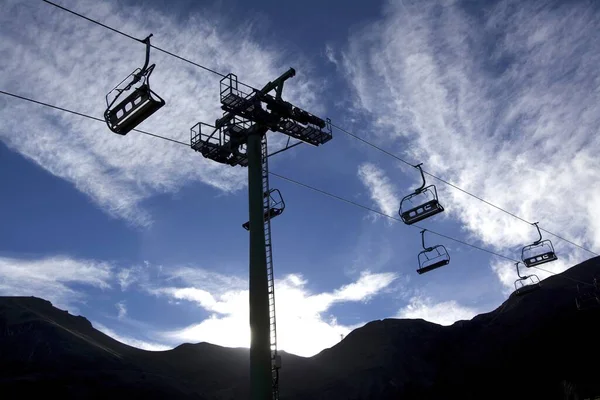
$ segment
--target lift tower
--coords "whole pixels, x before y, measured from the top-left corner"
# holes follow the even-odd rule
[[[272,266],[270,220],[273,215],[270,202],[271,192],[269,188],[266,133],[270,131],[283,133],[289,137],[284,150],[290,148],[290,138],[316,146],[326,143],[332,138],[330,122],[317,117],[283,100],[282,95],[284,82],[295,75],[295,70],[291,68],[259,91],[238,81],[236,75],[230,73],[220,81],[220,100],[224,115],[215,121],[215,126],[200,122],[191,128],[191,147],[213,161],[233,166],[248,167],[249,220],[250,246],[249,289],[251,339],[250,356],[250,370],[251,400],[277,400],[279,368],[276,340],[274,281]]]

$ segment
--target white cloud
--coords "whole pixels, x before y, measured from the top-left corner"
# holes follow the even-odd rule
[[[278,345],[280,349],[299,355],[310,356],[339,342],[342,336],[347,334],[355,327],[338,323],[335,317],[325,313],[335,303],[368,301],[371,297],[376,295],[396,279],[396,275],[392,273],[377,273],[363,272],[358,280],[331,292],[313,294],[306,287],[308,282],[299,275],[292,274],[276,282],[276,304],[278,335]],[[248,320],[249,311],[247,290],[231,289],[215,294],[203,289],[191,287],[178,288],[177,287],[155,289],[154,294],[196,302],[200,306],[211,313],[210,317],[199,323],[181,329],[165,332],[162,337],[173,342],[198,342],[205,341],[220,345],[234,347],[248,347],[250,335]]]
[[[121,269],[117,274],[117,280],[120,286],[122,291],[126,290],[134,283],[138,281],[141,271],[141,266],[133,266],[135,267],[125,268]]]
[[[361,301],[368,300],[371,296],[376,294],[395,280],[397,276],[393,273],[377,273],[375,274],[365,271],[356,282],[346,285],[334,291],[333,298],[337,301]]]
[[[173,348],[172,346],[163,345],[159,343],[151,342],[134,338],[127,336],[120,335],[113,330],[98,322],[93,322],[92,325],[98,330],[118,341],[127,345],[141,349],[151,351],[160,351],[169,350]]]
[[[185,284],[198,288],[202,288],[213,293],[219,293],[225,290],[239,290],[247,287],[247,283],[244,279],[231,275],[227,275],[200,268],[194,268],[187,266],[182,267],[170,268],[165,272],[166,282]]]
[[[600,197],[600,146],[600,105],[597,88],[600,81],[600,50],[594,41],[600,22],[583,4],[565,4],[551,8],[540,2],[500,1],[486,13],[478,16],[468,13],[459,3],[442,1],[419,2],[389,1],[384,10],[384,18],[352,36],[342,56],[345,73],[356,94],[355,105],[373,114],[375,122],[372,139],[403,152],[408,161],[424,162],[424,168],[532,222],[540,221],[540,226],[600,252],[600,223],[595,210]],[[439,183],[441,199],[449,214],[459,219],[474,237],[497,249],[513,249],[516,258],[520,246],[534,241],[537,235],[535,228]],[[576,261],[591,255],[554,239],[560,258]]]
[[[127,308],[125,302],[126,301],[122,301],[115,304],[115,305],[118,311],[118,319],[120,320],[124,319],[127,315]]]
[[[370,163],[362,163],[358,169],[358,176],[363,184],[366,186],[370,193],[370,197],[377,205],[380,211],[387,215],[394,216],[397,212],[400,202],[400,201],[396,194],[396,190],[394,186],[383,170]]]
[[[414,297],[410,299],[409,304],[400,310],[398,314],[398,318],[417,319],[422,319],[442,325],[450,325],[459,320],[469,320],[479,313],[475,309],[459,305],[455,300],[435,303],[430,297]]]
[[[126,291],[135,286],[139,286],[143,289],[147,287],[153,279],[161,278],[162,272],[162,265],[154,265],[147,261],[144,261],[143,264],[139,264],[119,269],[119,270],[116,274],[117,281],[122,291]]]
[[[112,276],[112,266],[108,263],[89,260],[74,259],[62,256],[56,256],[29,260],[0,257],[0,291],[1,295],[18,296],[36,296],[50,301],[58,308],[69,308],[73,301],[82,300],[86,297],[85,293],[73,287],[74,284],[103,289],[109,289]]]
[[[330,45],[329,44],[325,46],[325,55],[328,61],[333,64],[337,67],[339,67],[339,62],[335,53],[335,52],[334,48]]]
[[[158,193],[171,193],[192,182],[203,182],[228,193],[245,186],[245,173],[241,167],[232,168],[211,162],[189,148],[133,132],[124,137],[112,133],[103,124],[2,96],[0,100],[0,140],[51,173],[68,181],[111,215],[139,226],[148,226],[153,218],[141,205],[144,200]],[[15,0],[3,1],[0,17],[0,51],[3,55],[0,88],[95,116],[101,116],[105,108],[104,94],[144,61],[144,49],[142,45],[44,3],[25,3]],[[253,41],[251,32],[242,27],[233,29],[231,24],[202,12],[191,14],[185,22],[174,14],[162,14],[156,9],[115,3],[87,0],[64,4],[77,11],[140,37],[153,32],[153,44],[225,72],[236,71],[242,81],[259,86],[278,76],[288,68],[290,58],[273,49],[267,49]],[[152,78],[153,89],[166,100],[166,105],[139,127],[188,143],[190,127],[199,121],[212,122],[220,116],[218,76],[191,66],[157,51],[152,51],[151,61],[157,63]],[[319,86],[302,75],[302,59],[291,57],[300,72],[285,86],[288,99],[315,112],[323,109],[317,103]]]

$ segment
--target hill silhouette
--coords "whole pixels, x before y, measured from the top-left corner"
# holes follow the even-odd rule
[[[494,311],[445,327],[422,320],[386,319],[371,322],[351,333],[337,345],[309,358],[283,353],[280,386],[282,400],[317,399],[400,399],[481,398],[582,399],[600,395],[600,350],[598,344],[600,308],[579,312],[575,306],[576,281],[591,282],[594,276],[600,275],[600,257],[596,257],[542,282],[542,289],[523,296],[512,296]],[[0,390],[4,398],[28,398],[36,396],[58,396],[62,399],[90,398],[199,399],[246,399],[248,391],[248,350],[222,347],[206,343],[183,344],[169,351],[151,352],[127,346],[96,330],[88,320],[53,307],[49,301],[33,297],[0,297]]]

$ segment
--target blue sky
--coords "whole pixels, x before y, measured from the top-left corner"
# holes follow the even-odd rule
[[[236,73],[243,82],[259,87],[293,66],[298,75],[286,83],[284,95],[291,101],[412,162],[423,162],[425,169],[524,218],[596,251],[600,252],[600,222],[594,210],[600,200],[599,121],[600,49],[594,44],[600,22],[597,6],[586,2],[447,1],[289,2],[202,1],[104,2],[64,0],[60,4],[141,38],[153,32],[153,44],[220,71]],[[241,224],[247,220],[246,170],[212,163],[188,148],[132,132],[124,137],[112,134],[103,124],[3,96],[0,100],[0,295],[36,295],[90,319],[96,327],[124,342],[147,349],[170,348],[184,342],[206,341],[227,346],[248,346],[247,276],[248,236]],[[421,276],[415,273],[420,231],[273,177],[270,186],[282,190],[287,211],[272,222],[280,349],[307,356],[337,343],[343,335],[371,320],[391,317],[424,318],[444,325],[494,309],[508,296],[516,277],[511,262],[430,234],[427,243],[445,245],[452,255],[451,265]],[[144,46],[41,2],[5,0],[0,7],[0,89],[99,117],[104,113],[104,94],[143,61]],[[400,199],[419,185],[419,172],[335,130],[333,140],[318,148],[302,145],[270,159],[271,171],[396,216]],[[156,51],[152,86],[168,103],[139,128],[187,142],[190,128],[199,121],[211,122],[219,116],[219,77]],[[439,182],[435,183],[446,211],[421,223],[428,228],[517,259],[521,246],[537,238],[532,227]],[[545,266],[556,273],[592,255],[551,237],[561,260]],[[282,144],[282,136],[269,134],[273,149]]]

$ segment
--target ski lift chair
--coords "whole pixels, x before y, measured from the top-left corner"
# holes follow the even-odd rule
[[[536,226],[539,235],[539,239],[530,245],[523,247],[522,252],[522,256],[521,258],[526,267],[530,268],[538,265],[557,260],[558,259],[552,244],[550,240],[542,240],[542,235],[537,222],[532,224]]]
[[[422,246],[424,250],[418,254],[418,258],[419,268],[417,269],[417,273],[422,274],[444,266],[449,264],[450,260],[450,256],[446,249],[443,245],[438,245],[431,247],[426,247],[424,241],[424,234],[426,230],[421,230],[422,242]]]
[[[515,263],[517,274],[519,278],[514,282],[515,290],[515,295],[520,296],[529,293],[541,288],[540,280],[538,276],[534,274],[528,275],[521,275],[519,268],[519,262]]]
[[[146,39],[140,41],[146,45],[146,55],[145,62],[142,68],[138,68],[134,71],[106,95],[107,108],[104,114],[104,118],[109,129],[113,132],[121,135],[125,135],[165,105],[165,101],[150,89],[149,78],[156,64],[148,66],[150,53],[150,39],[152,33]]]
[[[420,163],[414,167],[419,169],[423,182],[421,186],[412,193],[406,196],[401,200],[399,214],[405,224],[410,225],[444,211],[444,209],[439,202],[436,188],[434,185],[426,186],[426,182],[424,174]]]
[[[281,194],[278,189],[271,189],[270,191],[264,194],[265,199],[268,199],[269,203],[269,209],[265,212],[263,217],[264,221],[272,219],[282,214],[285,208],[285,203]],[[244,229],[249,230],[249,220],[242,225]]]

